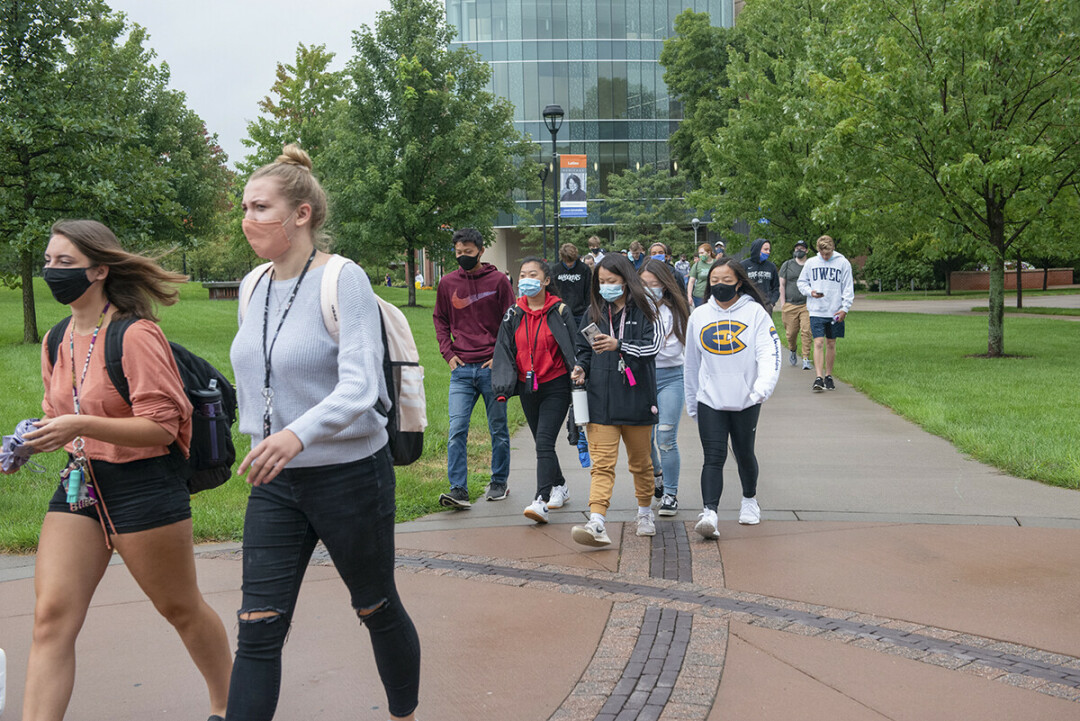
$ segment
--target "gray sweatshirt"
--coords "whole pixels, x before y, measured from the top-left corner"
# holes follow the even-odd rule
[[[341,318],[340,343],[335,343],[324,326],[320,302],[320,288],[324,267],[314,268],[307,273],[272,349],[270,386],[273,390],[272,433],[288,428],[296,434],[305,448],[286,466],[290,468],[319,466],[358,460],[370,456],[387,443],[386,419],[373,408],[378,400],[390,406],[382,370],[383,350],[380,329],[380,311],[367,277],[359,266],[349,265],[343,269],[337,285]],[[251,436],[253,446],[263,439],[264,391],[263,337],[264,311],[268,290],[270,295],[267,343],[268,348],[296,279],[269,282],[268,274],[256,286],[230,352],[236,383],[241,431]],[[242,284],[253,282],[250,274]]]

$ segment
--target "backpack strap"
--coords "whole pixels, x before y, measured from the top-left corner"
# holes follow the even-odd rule
[[[119,394],[127,404],[131,406],[130,392],[126,376],[123,367],[123,338],[128,328],[136,322],[138,318],[129,317],[125,318],[112,320],[106,328],[105,343],[105,365],[109,377]]]
[[[51,364],[55,366],[58,353],[59,346],[63,339],[63,336],[71,320],[70,316],[56,323],[47,333],[46,341],[49,359]]]
[[[324,267],[320,291],[320,300],[322,315],[325,327],[333,340],[338,343],[340,335],[340,317],[338,301],[338,281],[343,268],[354,262],[349,259],[337,254],[332,254]]]
[[[239,298],[239,313],[242,321],[255,289],[263,277],[269,272],[272,267],[272,262],[267,262],[256,267],[250,275],[252,281],[245,287],[242,283]]]

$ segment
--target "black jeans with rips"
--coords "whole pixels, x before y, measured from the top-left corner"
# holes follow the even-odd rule
[[[273,612],[270,617],[239,621],[238,643],[228,699],[228,721],[267,721],[274,716],[280,689],[281,655],[303,578],[317,541],[322,541],[351,595],[351,605],[368,631],[391,714],[405,717],[417,707],[420,669],[420,646],[416,630],[398,595],[394,579],[395,475],[387,446],[369,457],[341,464],[285,470],[269,483],[252,488],[248,501],[243,540],[243,599],[240,613]]]

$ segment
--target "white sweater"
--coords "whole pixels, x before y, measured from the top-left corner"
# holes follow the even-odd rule
[[[852,269],[850,263],[841,253],[835,251],[827,262],[819,254],[806,261],[797,284],[799,290],[806,298],[808,314],[814,317],[831,318],[840,311],[848,312],[852,306],[854,295]],[[812,291],[823,293],[823,297],[817,298],[811,295]]]
[[[771,318],[760,305],[749,296],[743,295],[726,311],[712,298],[694,310],[688,323],[684,373],[684,388],[687,413],[696,419],[699,402],[716,410],[739,411],[764,401],[771,395],[779,377],[781,358],[779,338]]]

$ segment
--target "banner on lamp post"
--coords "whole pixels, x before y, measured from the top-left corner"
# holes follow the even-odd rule
[[[560,166],[560,218],[587,217],[587,156],[563,154],[559,156]]]

